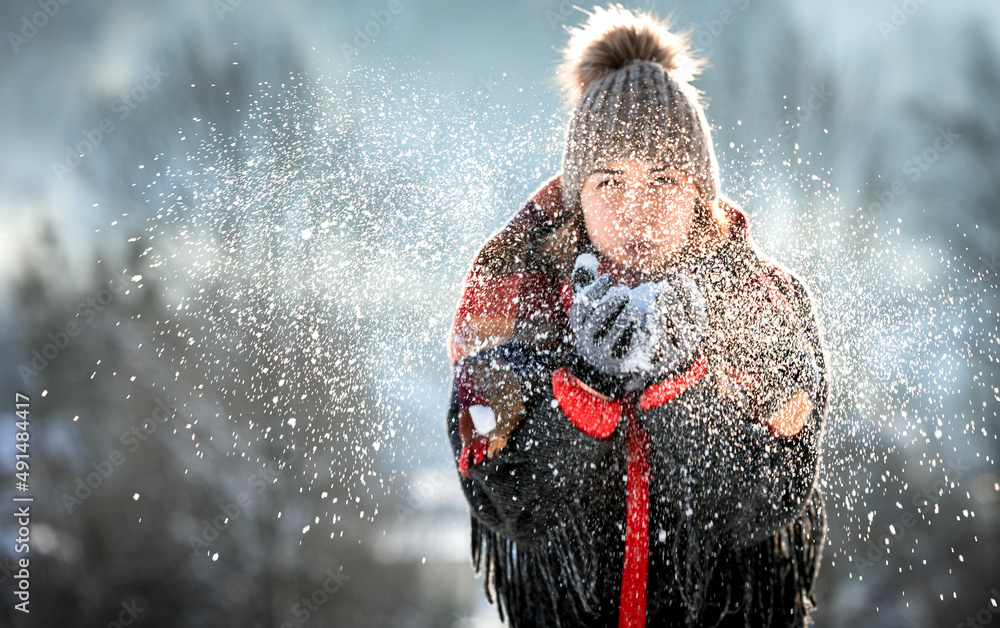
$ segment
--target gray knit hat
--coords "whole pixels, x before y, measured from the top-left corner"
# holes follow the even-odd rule
[[[691,174],[707,209],[715,205],[718,187],[718,170],[709,127],[699,100],[699,92],[689,84],[701,70],[702,61],[691,56],[686,36],[671,32],[667,23],[648,14],[631,12],[618,6],[606,9],[596,8],[584,25],[572,30],[558,75],[569,105],[574,108],[567,132],[562,174],[564,206],[578,213],[581,186],[586,175],[610,161],[630,159],[644,160],[683,170]]]

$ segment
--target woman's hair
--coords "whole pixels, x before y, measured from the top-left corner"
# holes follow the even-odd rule
[[[620,7],[596,8],[583,25],[572,30],[557,77],[572,112],[567,130],[562,172],[563,206],[581,217],[580,192],[586,176],[608,162],[633,159],[642,160],[683,170],[691,175],[700,198],[691,235],[693,245],[711,244],[728,236],[728,219],[718,200],[718,170],[710,133],[697,90],[689,84],[703,68],[703,61],[691,53],[687,34],[672,32],[667,22],[646,13],[634,13]]]

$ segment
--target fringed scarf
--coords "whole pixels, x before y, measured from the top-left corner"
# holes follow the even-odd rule
[[[542,186],[512,220],[479,251],[467,276],[449,339],[449,355],[455,371],[458,399],[458,429],[462,447],[457,466],[466,477],[469,467],[500,453],[534,399],[553,395],[549,380],[527,376],[536,366],[525,362],[541,359],[556,366],[565,363],[573,342],[566,315],[572,303],[570,277],[577,254],[593,251],[580,218],[563,209],[559,176]],[[818,566],[825,525],[821,498],[815,489],[796,522],[750,548],[718,550],[702,531],[678,524],[669,559],[675,577],[647,600],[642,594],[642,612],[630,611],[641,626],[666,595],[681,597],[686,626],[729,625],[737,607],[747,626],[802,626],[813,603],[810,593]],[[778,374],[770,365],[783,357],[775,353],[778,338],[816,333],[802,322],[789,274],[756,252],[750,240],[747,217],[731,203],[724,204],[732,228],[729,240],[708,259],[697,259],[679,270],[696,277],[706,299],[711,330],[704,352],[721,392],[758,415],[775,407],[768,395]],[[545,544],[557,557],[515,544],[472,517],[472,558],[476,570],[485,573],[485,590],[503,618],[506,609],[514,625],[581,625],[600,599],[593,590],[594,570],[601,567],[587,527],[570,514],[565,525],[550,532],[568,537]],[[601,270],[632,286],[649,279],[602,259]],[[638,584],[627,569],[621,585],[646,588],[645,573]],[[789,611],[794,616],[777,619],[766,614]],[[629,496],[630,513],[640,508],[635,499]],[[620,626],[630,625],[623,607]],[[567,590],[574,596],[571,602],[564,600]],[[813,357],[822,366],[822,354]]]

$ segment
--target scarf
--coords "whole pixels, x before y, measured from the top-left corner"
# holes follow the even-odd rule
[[[460,472],[468,478],[468,468],[501,451],[532,402],[542,395],[554,395],[569,418],[588,434],[605,438],[624,415],[628,434],[626,541],[619,626],[644,626],[646,614],[646,569],[648,549],[648,441],[634,417],[634,405],[617,400],[602,400],[585,393],[565,367],[574,353],[567,315],[573,299],[570,279],[577,255],[586,252],[598,255],[599,271],[630,287],[651,279],[602,257],[590,244],[581,218],[564,209],[558,175],[539,188],[513,218],[479,250],[468,273],[450,331],[448,348],[459,400]],[[790,274],[758,253],[750,238],[748,218],[734,203],[722,200],[730,225],[729,237],[708,254],[683,259],[674,270],[692,276],[705,298],[710,330],[701,358],[685,372],[647,388],[638,398],[642,410],[669,402],[711,369],[722,393],[761,419],[787,399],[772,398],[773,391],[788,389],[775,381],[788,375],[775,366],[789,361],[781,351],[790,336],[803,336],[808,332],[785,295],[793,292]],[[822,528],[821,501],[810,505],[809,536]],[[809,554],[796,563],[811,584],[815,554]],[[808,553],[818,551],[804,538],[790,544]],[[493,538],[491,557],[505,541]],[[790,539],[780,538],[787,549]]]
[[[563,208],[559,175],[545,183],[504,227],[479,250],[467,275],[448,338],[448,351],[459,388],[460,424],[463,451],[459,464],[464,475],[468,467],[501,450],[525,412],[525,402],[538,394],[545,382],[529,377],[543,363],[564,361],[573,351],[567,315],[573,299],[570,278],[577,255],[584,252],[597,253],[590,244],[580,218]],[[807,333],[778,285],[791,286],[790,273],[758,253],[750,238],[748,217],[734,204],[722,199],[731,226],[728,240],[709,256],[680,263],[678,270],[694,276],[706,299],[711,331],[704,352],[725,393],[737,399],[760,417],[780,401],[766,397],[774,378],[773,365],[786,361],[778,346],[790,335],[801,336]],[[650,278],[599,256],[599,270],[632,287]],[[495,425],[488,433],[476,431],[472,412],[488,408]]]

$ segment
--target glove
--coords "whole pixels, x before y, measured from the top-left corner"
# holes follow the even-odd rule
[[[682,275],[675,275],[662,282],[643,284],[633,290],[613,285],[611,278],[606,276],[596,277],[597,261],[592,255],[583,254],[577,260],[571,282],[574,292],[574,303],[569,312],[570,324],[573,330],[576,353],[581,359],[573,372],[589,386],[609,396],[618,396],[625,390],[655,379],[663,378],[690,364],[697,356],[707,331],[707,319],[703,298],[692,280]]]
[[[583,254],[577,259],[571,281],[574,297],[569,313],[569,321],[574,334],[574,347],[577,359],[570,366],[575,375],[593,389],[609,397],[619,397],[636,372],[633,365],[637,357],[637,349],[642,344],[641,331],[642,313],[630,297],[632,292],[626,287],[614,285],[610,276],[597,277],[597,260],[593,255]]]
[[[644,371],[649,380],[656,380],[675,374],[688,367],[698,356],[707,333],[708,324],[704,300],[694,281],[685,275],[675,274],[661,282],[643,284],[632,290],[632,300],[643,313],[642,331],[639,343],[646,342],[636,350],[645,355],[648,366]]]

